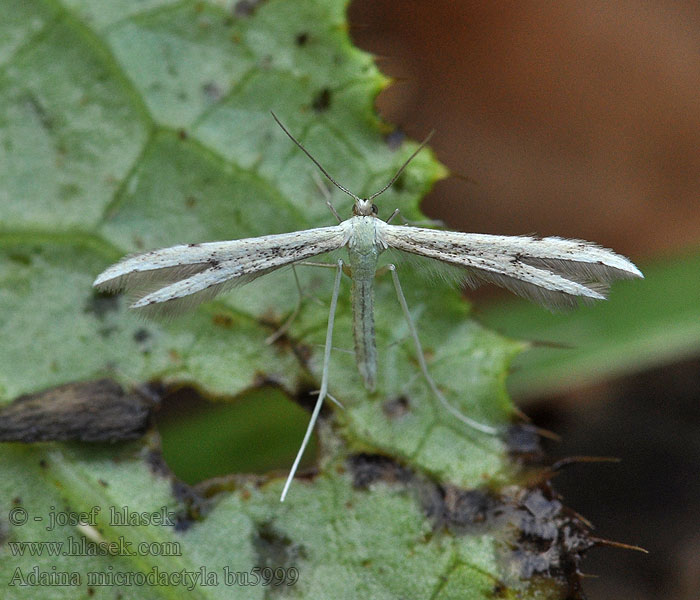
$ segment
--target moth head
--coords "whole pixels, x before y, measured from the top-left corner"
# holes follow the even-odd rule
[[[376,216],[378,213],[378,209],[376,205],[369,199],[356,198],[355,202],[353,206],[353,216]]]

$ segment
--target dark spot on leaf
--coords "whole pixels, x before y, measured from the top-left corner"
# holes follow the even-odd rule
[[[185,507],[185,511],[180,511],[176,516],[175,527],[175,531],[182,532],[188,530],[195,522],[200,521],[208,511],[208,504],[205,498],[199,494],[195,488],[186,483],[174,478],[172,485],[172,492],[174,497]]]
[[[242,18],[249,17],[254,14],[255,11],[261,0],[240,0],[236,2],[233,8],[233,12],[234,16]]]
[[[168,352],[168,356],[170,361],[176,363],[180,363],[182,362],[182,358],[179,352],[175,349],[171,348]]]
[[[202,91],[209,101],[214,102],[218,101],[223,95],[223,90],[217,83],[213,82],[207,82],[202,87]]]
[[[270,522],[263,522],[258,525],[253,538],[252,543],[257,555],[256,565],[265,568],[291,567],[297,565],[300,560],[307,558],[307,552],[303,545],[296,543],[287,535],[280,531]]]
[[[494,586],[492,590],[492,597],[497,599],[502,598],[506,598],[507,596],[508,588],[501,582],[497,582]]]
[[[404,141],[406,136],[404,132],[400,129],[396,129],[384,137],[384,140],[391,151],[396,150],[400,148]]]
[[[324,88],[317,93],[312,102],[312,107],[317,113],[321,113],[326,111],[330,107],[331,101],[331,90],[328,88]]]
[[[348,466],[353,478],[353,486],[357,488],[364,489],[373,483],[379,481],[383,481],[389,483],[406,483],[410,481],[413,476],[412,471],[387,457],[373,454],[362,453],[351,456],[348,460]]]
[[[145,461],[152,473],[165,477],[172,477],[173,475],[171,470],[164,458],[160,449],[150,449],[145,456]]]
[[[225,328],[232,328],[234,321],[230,315],[221,313],[215,313],[212,317],[212,322],[217,326]]]
[[[22,503],[21,497],[17,496],[12,499],[12,504],[16,506],[17,505],[21,505]]]
[[[80,186],[74,183],[70,183],[66,184],[62,184],[59,189],[58,193],[59,197],[62,201],[67,201],[73,199],[81,193],[81,189]]]
[[[86,591],[87,591],[87,595],[90,597],[94,596],[95,591],[93,587],[88,587]]]
[[[299,46],[301,47],[305,46],[309,39],[309,34],[306,32],[302,32],[297,35],[295,39],[295,43]]]
[[[151,336],[150,332],[144,328],[139,328],[134,332],[133,337],[134,341],[138,343],[142,343],[148,340]]]
[[[45,469],[49,468],[48,467],[48,464],[46,460],[44,459],[40,459],[38,465],[39,463],[40,468]]]
[[[184,140],[188,139],[189,136],[186,130],[181,128],[177,131],[177,135],[180,140]]]
[[[486,526],[491,512],[497,504],[497,498],[486,492],[479,490],[464,490],[451,485],[439,486],[437,492],[441,502],[436,504],[433,497],[431,504],[426,507],[429,516],[435,520],[437,524],[445,527],[454,532],[461,533],[480,531]]]
[[[148,425],[153,403],[149,400],[138,395],[125,392],[119,385],[107,379],[97,381],[66,384],[37,393],[21,396],[0,410],[0,441],[15,441],[29,443],[41,441],[57,441],[112,442],[135,439],[142,436]]]
[[[186,208],[191,209],[196,205],[197,201],[196,197],[192,195],[188,195],[185,199],[185,206]],[[194,244],[189,245],[194,247]]]
[[[400,397],[390,400],[384,403],[382,408],[385,415],[390,418],[398,418],[404,415],[408,412],[410,405],[409,399],[405,396],[400,396]]]
[[[295,356],[299,359],[302,364],[307,365],[313,356],[313,352],[312,347],[307,344],[299,343],[295,344],[293,349]]]
[[[7,255],[7,257],[10,261],[22,266],[31,266],[32,262],[31,256],[23,253],[12,252]]]
[[[111,325],[104,327],[100,327],[98,330],[98,334],[103,338],[109,338],[118,329],[116,325]]]
[[[105,488],[109,487],[109,486],[108,482],[103,479],[99,478],[101,479],[98,479],[98,484]]]
[[[196,521],[192,519],[186,518],[182,518],[181,519],[179,515],[176,519],[174,529],[177,532],[184,532],[191,528],[191,527]]]
[[[392,187],[397,192],[402,192],[405,188],[405,172],[403,172],[394,183]]]
[[[111,293],[100,292],[96,290],[93,290],[91,295],[88,299],[83,309],[84,314],[92,314],[98,319],[103,320],[109,312],[114,312],[118,310],[119,304],[119,296]]]

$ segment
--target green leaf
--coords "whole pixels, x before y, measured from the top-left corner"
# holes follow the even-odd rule
[[[690,253],[660,260],[642,268],[645,275],[645,281],[623,282],[615,285],[608,302],[564,315],[551,315],[528,304],[507,302],[485,309],[479,317],[482,322],[505,334],[534,342],[535,347],[519,356],[514,363],[514,371],[509,380],[509,389],[519,398],[562,392],[574,386],[635,372],[693,355],[700,350],[700,323],[697,300],[700,296],[700,281],[696,275],[700,270],[700,253]],[[563,347],[548,347],[537,342],[559,344]]]
[[[342,0],[314,0],[223,3],[180,1],[53,2],[1,0],[0,49],[0,335],[3,341],[0,399],[4,402],[60,384],[108,376],[128,386],[157,379],[172,386],[190,385],[207,397],[234,400],[276,386],[274,394],[299,395],[318,385],[332,276],[327,270],[298,269],[306,297],[286,339],[270,346],[264,341],[291,313],[298,295],[291,272],[273,273],[171,322],[142,321],[128,311],[125,298],[96,295],[90,286],[97,274],[126,253],[173,244],[248,237],[334,223],[315,178],[315,167],[281,132],[268,113],[273,109],[334,176],[360,195],[380,189],[417,146],[409,141],[392,150],[382,137],[390,130],[374,115],[374,98],[387,83],[368,56],[350,45]],[[443,410],[419,375],[413,347],[389,281],[378,280],[376,310],[380,366],[378,391],[370,395],[362,386],[351,353],[333,352],[330,390],[345,406],[323,422],[318,474],[295,481],[287,503],[279,504],[282,477],[235,477],[190,488],[167,477],[158,459],[159,439],[113,446],[3,444],[0,448],[1,515],[21,507],[29,517],[25,525],[3,520],[0,529],[0,575],[7,597],[24,597],[24,590],[49,589],[52,597],[75,598],[75,589],[51,581],[56,572],[76,573],[82,593],[111,598],[117,585],[133,598],[180,597],[188,583],[172,579],[176,573],[201,573],[194,597],[230,597],[233,586],[252,599],[277,591],[297,598],[419,598],[561,597],[569,574],[548,560],[530,565],[539,547],[518,542],[520,531],[549,541],[573,569],[578,548],[542,534],[581,524],[543,491],[518,488],[526,475],[508,453],[519,444],[468,430]],[[523,346],[484,329],[468,318],[468,308],[455,289],[406,268],[400,273],[435,379],[455,406],[477,420],[507,427],[514,411],[504,389],[507,365]],[[406,219],[421,219],[417,201],[446,170],[424,150],[379,202],[383,217],[398,207]],[[19,556],[17,542],[72,540],[147,546],[136,553]],[[248,577],[264,566],[298,569],[298,582],[281,587],[226,582],[226,571]],[[181,527],[142,523],[120,526],[109,515],[125,508],[135,514],[159,514],[163,506]],[[333,346],[352,348],[347,281],[343,283]],[[100,507],[91,530],[68,523],[46,530],[50,514],[88,511]],[[331,198],[341,214],[350,214],[350,199],[333,189]],[[90,573],[122,576],[118,583],[89,582]],[[158,586],[138,578],[161,575]],[[193,426],[191,445],[203,434]],[[204,585],[210,573],[219,585]]]

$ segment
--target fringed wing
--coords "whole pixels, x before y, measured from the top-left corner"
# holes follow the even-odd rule
[[[125,290],[132,299],[131,307],[146,312],[176,313],[193,307],[232,286],[244,283],[278,268],[342,247],[347,240],[345,227],[341,225],[239,240],[174,246],[129,256],[107,269],[96,278],[93,286],[100,290],[109,291]]]
[[[539,238],[527,236],[505,236],[463,233],[384,224],[380,233],[389,247],[465,268],[465,282],[473,287],[483,280],[504,287],[515,293],[552,309],[574,307],[578,300],[591,301],[605,298],[613,280],[644,277],[638,268],[626,258],[590,242],[553,237]]]

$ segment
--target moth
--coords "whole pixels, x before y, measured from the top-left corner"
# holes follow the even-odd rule
[[[639,269],[627,258],[591,242],[553,237],[487,235],[392,224],[396,211],[385,221],[380,218],[374,200],[391,186],[428,140],[424,141],[382,189],[365,198],[359,197],[337,182],[272,113],[273,118],[294,143],[309,157],[331,183],[353,199],[352,216],[343,221],[329,202],[329,206],[339,224],[300,231],[237,240],[179,245],[128,256],[99,275],[93,285],[100,290],[111,291],[126,290],[133,298],[130,308],[146,312],[176,312],[210,299],[231,286],[244,283],[285,266],[305,263],[309,259],[343,248],[347,250],[347,266],[352,280],[351,297],[356,362],[366,389],[374,390],[377,379],[377,356],[374,321],[374,282],[380,255],[388,249],[422,257],[461,269],[464,281],[473,286],[483,282],[493,283],[549,308],[572,308],[581,300],[587,302],[605,299],[612,281],[644,277]],[[416,350],[420,368],[431,390],[450,413],[471,427],[487,434],[497,434],[497,428],[473,420],[448,403],[429,373],[419,339],[394,264],[383,267],[389,271]],[[282,493],[284,499],[311,433],[324,399],[328,396],[328,375],[333,327],[341,276],[346,265],[341,258],[332,265],[336,270],[327,331],[320,393],[302,444]]]

